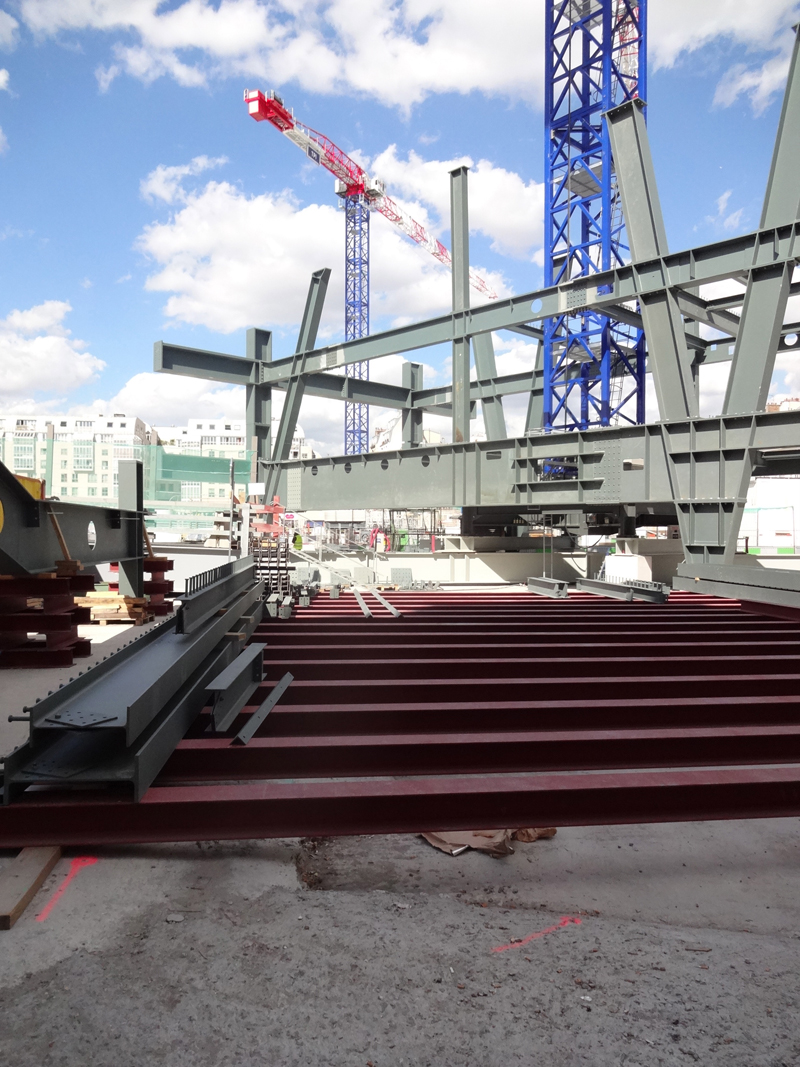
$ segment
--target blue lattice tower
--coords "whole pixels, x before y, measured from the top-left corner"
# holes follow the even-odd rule
[[[347,341],[369,335],[369,223],[370,211],[368,199],[361,193],[344,196],[346,232],[345,253],[345,335]],[[345,406],[345,454],[351,455],[367,452],[369,447],[369,405],[347,402]],[[369,362],[348,365],[346,372],[349,377],[364,379],[369,378]]]
[[[635,96],[646,100],[646,0],[548,0],[546,35],[545,112],[546,148],[545,284],[549,286],[616,267],[630,258],[603,112]],[[644,422],[645,380],[645,341],[639,328],[583,311],[578,299],[571,310],[544,323],[543,418],[545,430],[608,425],[621,420],[636,423]]]

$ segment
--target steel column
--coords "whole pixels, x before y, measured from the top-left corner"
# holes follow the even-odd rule
[[[468,167],[460,167],[450,172],[451,237],[452,243],[452,302],[454,329],[452,348],[453,399],[452,406],[452,443],[470,441],[470,338],[466,330],[466,313],[469,308],[469,229],[468,206]]]
[[[402,445],[403,449],[417,447],[423,443],[423,413],[421,409],[403,409],[402,416]],[[402,387],[412,393],[423,388],[423,364],[404,362],[402,366]]]

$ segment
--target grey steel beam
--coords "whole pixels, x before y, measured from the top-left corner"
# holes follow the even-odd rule
[[[781,263],[795,263],[800,257],[800,226],[796,224],[771,228],[670,254],[645,262],[638,262],[591,276],[591,286],[583,279],[478,306],[458,316],[450,314],[354,340],[321,348],[262,366],[263,379],[273,385],[293,377],[343,367],[353,363],[452,342],[455,338],[523,326],[571,310],[592,310],[600,313],[624,303],[675,289],[695,290],[698,286],[742,275],[748,277],[751,271]]]
[[[723,407],[723,413],[742,413],[765,409],[791,281],[792,264],[777,263],[755,271],[750,275],[742,311],[740,329],[735,349]],[[800,209],[800,69],[798,63],[800,52],[800,37],[796,34],[761,217],[760,229],[796,222]]]
[[[797,33],[798,27],[794,27],[795,39],[767,186],[760,225],[762,229],[794,221],[797,217],[800,204],[800,138],[798,134],[800,119],[800,69],[798,65],[800,54],[800,38]]]
[[[272,335],[270,331],[253,328],[247,331],[246,340],[247,360],[253,363],[255,382],[248,382],[246,386],[246,445],[254,452],[253,473],[252,481],[258,481],[258,464],[260,460],[267,460],[271,458],[272,446],[271,434],[272,406],[272,390],[270,386],[261,383],[261,374],[256,365],[262,362],[269,363],[272,359]]]
[[[477,381],[493,381],[498,376],[491,333],[476,335],[472,342]],[[485,433],[488,440],[503,439],[507,436],[506,425],[501,396],[495,391],[493,396],[484,396],[481,401]]]
[[[380,604],[396,618],[402,618],[402,612],[388,601],[375,590],[371,588],[370,592]]]
[[[576,583],[576,589],[580,592],[584,592],[603,597],[629,602],[633,601],[633,589],[620,584],[602,581],[579,578]]]
[[[144,539],[143,466],[140,460],[120,460],[118,475],[118,500],[120,508],[135,515],[124,520],[127,527],[129,546],[126,558],[119,560],[119,591],[124,596],[140,598],[144,595],[144,576],[143,569]]]
[[[158,340],[154,345],[154,370],[156,371],[241,385],[255,384],[259,381],[258,369],[253,358],[247,359],[231,355],[170,344]]]
[[[727,311],[709,306],[708,302],[696,295],[685,291],[679,291],[675,294],[678,307],[682,314],[706,325],[735,337],[739,331],[740,317]],[[686,338],[691,345],[693,339]]]
[[[245,724],[230,744],[237,745],[247,745],[293,681],[295,677],[288,671],[273,688],[269,695],[256,711],[251,714]]]
[[[468,206],[468,168],[463,166],[450,171],[451,240],[452,244],[452,305],[454,326],[464,320],[464,314],[469,308],[469,229]],[[452,439],[455,444],[470,440],[470,337],[466,331],[462,330],[452,337],[452,375],[453,391],[452,414]]]
[[[312,349],[315,344],[331,271],[327,268],[313,272],[298,336],[295,358]],[[288,460],[305,389],[305,381],[301,375],[293,375],[288,383],[286,395],[273,450],[272,462]],[[266,499],[271,499],[275,493],[274,479],[268,481],[266,487]],[[269,364],[261,363],[262,372]]]
[[[403,448],[414,448],[423,443],[423,413],[421,409],[413,410],[405,408],[402,415],[402,440]],[[411,393],[422,389],[423,383],[423,365],[415,363],[404,362],[402,366],[402,386]]]
[[[246,648],[214,678],[207,683],[207,690],[211,697],[212,713],[214,729],[218,732],[226,730],[232,723],[261,683],[264,675],[264,652],[267,644],[253,643]]]
[[[551,598],[559,599],[568,597],[569,587],[567,582],[549,578],[541,577],[529,577],[527,580],[527,587],[529,592],[536,595],[545,596]]]
[[[141,513],[116,508],[76,504],[58,500],[36,501],[4,465],[0,462],[0,506],[4,520],[0,524],[0,572],[7,574],[36,573],[55,570],[55,561],[63,557],[59,543],[48,513],[53,511],[72,557],[83,561],[102,562],[126,560],[131,553],[136,554],[138,547],[132,540],[137,521],[141,530]],[[90,544],[90,528],[93,534],[94,548]]]
[[[534,373],[534,384],[530,391],[525,423],[525,433],[528,434],[540,431],[543,426],[543,359],[544,345],[540,344],[535,358]]]
[[[346,499],[349,507],[507,507],[533,511],[615,511],[627,504],[638,514],[668,515],[682,509],[688,535],[685,543],[702,553],[725,545],[731,513],[744,507],[748,485],[742,465],[746,458],[800,441],[800,411],[748,416],[705,418],[639,426],[625,426],[453,445],[424,446],[411,450],[387,451],[353,461],[353,457],[324,457],[281,464],[281,490],[288,492],[287,505],[294,510],[332,510]],[[554,465],[576,467],[577,478],[554,480],[549,474]]]
[[[644,102],[637,98],[607,112],[606,117],[632,257],[635,261],[656,261],[668,255],[667,239],[658,194],[643,111]],[[666,287],[661,290],[640,295],[640,307],[647,343],[650,370],[653,376],[659,409],[662,420],[697,416],[698,406],[683,323],[675,294]]]
[[[176,617],[176,633],[189,635],[195,632],[217,613],[222,605],[230,601],[255,581],[256,572],[254,558],[248,555],[187,579],[187,592],[180,597],[180,605]]]
[[[353,589],[354,596],[365,617],[369,619],[374,618],[362,595],[357,589]]]

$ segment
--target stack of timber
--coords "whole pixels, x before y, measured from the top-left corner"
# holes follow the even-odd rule
[[[110,623],[142,625],[152,621],[155,617],[145,597],[139,598],[124,596],[115,589],[109,588],[107,592],[103,591],[91,592],[83,597],[76,598],[76,603],[80,608],[89,611],[89,617],[84,621],[106,625]]]
[[[75,598],[94,589],[95,579],[85,574],[52,574],[0,577],[0,668],[29,667],[58,667],[71,666],[75,658],[91,656],[91,641],[78,636],[78,626],[91,621],[90,611],[82,605],[76,605]]]
[[[143,560],[143,568],[147,577],[143,587],[148,600],[149,610],[157,617],[169,615],[174,609],[172,601],[164,598],[173,592],[174,585],[173,580],[165,578],[166,572],[173,570],[173,561],[164,557],[151,556]]]

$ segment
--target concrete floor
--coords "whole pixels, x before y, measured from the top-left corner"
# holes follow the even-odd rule
[[[45,1065],[240,1067],[259,1064],[388,1067],[396,1065],[652,1065],[683,1062],[768,1067],[799,1062],[800,845],[798,819],[714,824],[564,829],[553,839],[516,847],[515,855],[498,860],[473,852],[450,858],[414,836],[227,843],[106,849],[77,874],[43,922],[36,919],[66,879],[75,852],[63,858],[13,931],[2,934],[0,1063],[23,1067]],[[492,950],[554,927],[552,931],[497,953]]]
[[[503,1065],[652,1065],[694,1062],[739,1067],[779,1067],[800,1062],[800,819],[729,823],[561,829],[554,839],[515,845],[515,855],[497,860],[476,852],[449,857],[413,836],[147,846],[102,850],[67,883],[77,851],[67,852],[15,928],[0,934],[0,1066],[245,1067],[268,1064],[331,1067],[491,1067]],[[25,739],[27,726],[2,720],[76,672],[75,667],[61,671],[0,671],[0,753]],[[143,630],[91,627],[101,656]],[[14,856],[0,852],[0,869]]]

